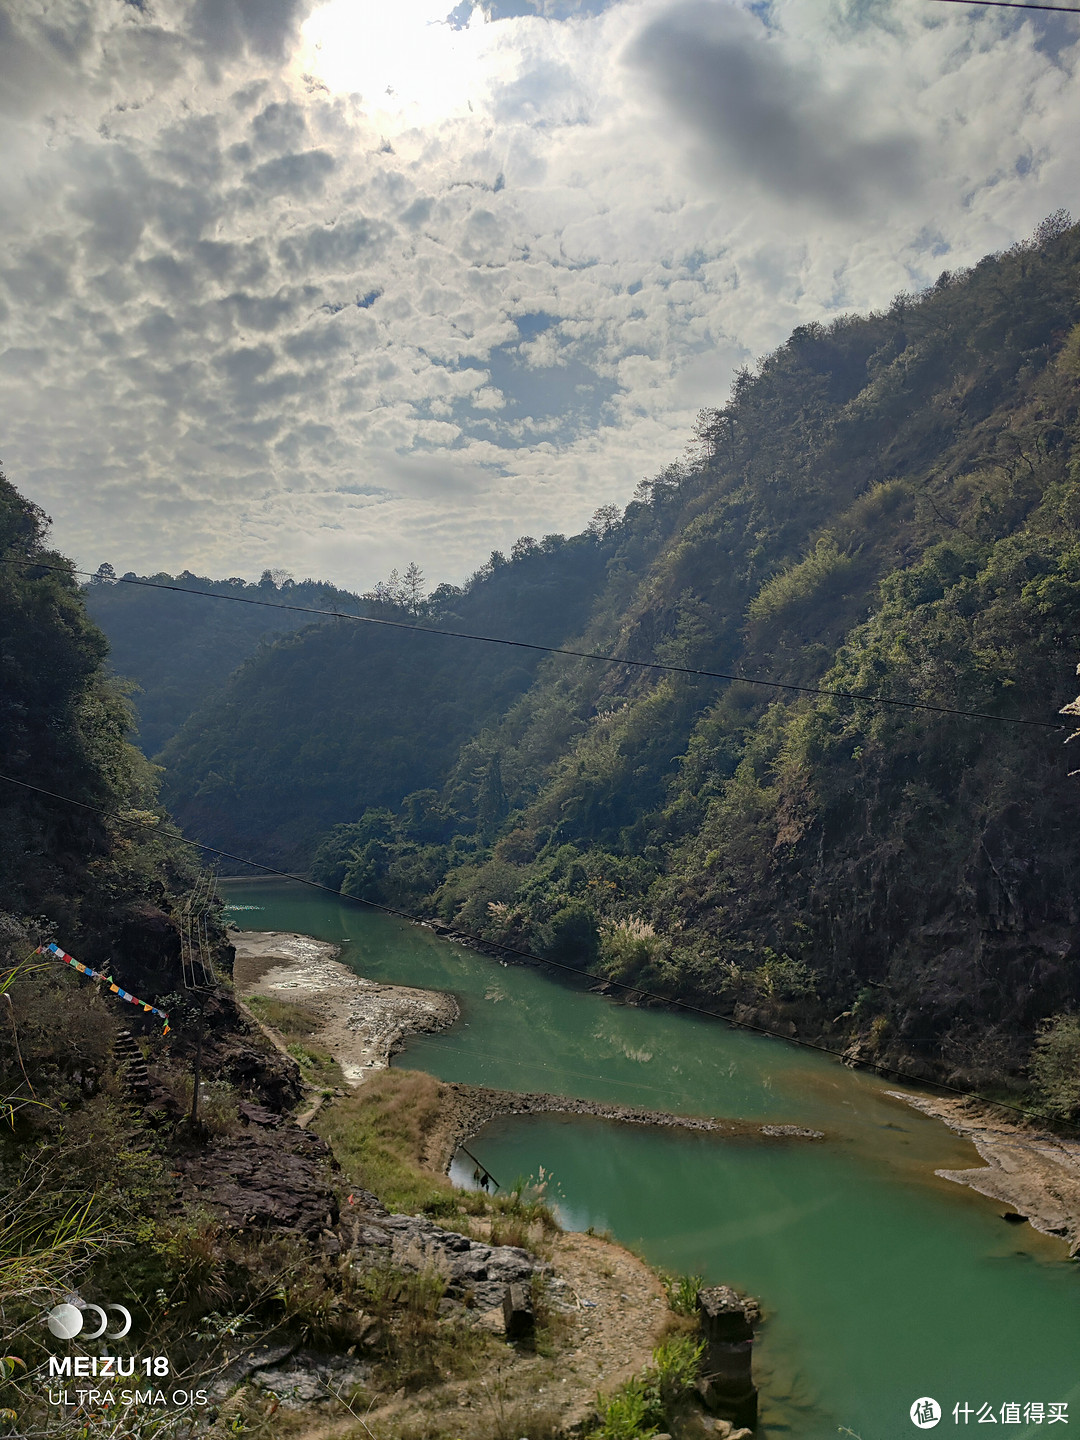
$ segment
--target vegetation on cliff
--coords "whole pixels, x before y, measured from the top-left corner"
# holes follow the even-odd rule
[[[175,577],[165,572],[141,577],[127,571],[118,584],[112,566],[105,563],[83,591],[89,616],[108,634],[110,672],[137,682],[131,698],[137,721],[136,740],[147,757],[154,758],[194,710],[206,704],[223,687],[231,674],[264,642],[312,623],[303,609],[364,613],[367,608],[360,597],[316,581],[295,582],[283,573],[267,571],[252,585],[237,577],[216,581],[184,571]],[[224,597],[243,603],[221,604],[204,597]]]

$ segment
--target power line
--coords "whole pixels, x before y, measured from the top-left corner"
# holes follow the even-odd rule
[[[1080,13],[1080,7],[1034,3],[1026,3],[1026,0],[937,0],[937,3],[950,3],[979,5],[1003,8],[1015,8],[1025,10],[1032,10],[1068,13]]]
[[[120,577],[114,583],[134,585],[266,608],[271,608],[424,634],[516,648],[642,670],[652,670],[694,678],[709,679],[888,707],[1060,731],[1068,727],[1054,721],[1005,716],[905,699],[803,685],[748,676],[735,672],[718,672],[656,661],[625,658],[594,652],[586,652],[518,640],[413,624],[407,621],[259,600],[242,596],[225,595],[142,579]],[[94,573],[69,567],[45,565],[35,561],[9,558],[0,563],[92,577]]]
[[[455,929],[453,934],[536,965],[549,967],[592,981],[600,979],[609,986],[662,1005],[727,1023],[734,1028],[748,1030],[841,1060],[842,1054],[820,1043],[786,1035],[680,999],[644,989],[619,980],[600,977],[586,970],[469,932]],[[394,907],[348,895],[320,883],[179,835],[181,843],[277,877],[297,882],[330,895],[339,901],[351,902],[414,924],[424,923],[421,918]],[[985,1101],[975,1093],[939,1080],[928,1080],[873,1061],[872,1066],[879,1074],[893,1076],[902,1081],[919,1085],[931,1085],[966,1099],[973,1098],[1047,1124],[1047,1117],[1018,1105],[1000,1100]],[[141,820],[73,799],[1,773],[0,780],[124,824],[155,828],[158,820]],[[1063,1127],[1080,1132],[1080,1127],[1065,1125]]]

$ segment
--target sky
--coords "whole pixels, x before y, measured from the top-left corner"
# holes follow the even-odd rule
[[[878,307],[1023,238],[1059,206],[1080,212],[1080,19],[917,0],[495,0],[482,7],[425,0],[0,0],[0,459],[11,482],[54,517],[54,543],[85,568],[257,577],[267,567],[363,589],[415,560],[430,584],[461,579],[519,536],[572,533],[684,453],[699,407],[724,404],[734,372],[781,344],[796,325]]]

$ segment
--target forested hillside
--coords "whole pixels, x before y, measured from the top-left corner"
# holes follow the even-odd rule
[[[157,803],[157,779],[151,766],[127,738],[133,716],[121,689],[106,675],[106,637],[89,619],[69,560],[46,547],[47,518],[0,476],[0,770],[35,790],[0,780],[0,924],[8,917],[41,917],[48,937],[57,934],[92,965],[107,958],[132,986],[154,978],[155,965],[166,973],[178,955],[178,941],[167,916],[198,872]],[[45,790],[77,804],[54,799]]]
[[[274,864],[306,864],[325,829],[376,807],[398,807],[407,795],[442,785],[464,742],[479,729],[498,720],[531,684],[540,658],[536,652],[411,633],[412,626],[434,624],[478,634],[507,633],[530,643],[559,644],[586,624],[611,551],[598,529],[569,541],[558,535],[520,544],[509,561],[498,554],[463,589],[442,586],[428,600],[368,599],[367,613],[396,623],[394,627],[343,621],[319,622],[252,654],[223,690],[199,707],[164,751],[167,800],[184,829],[215,845]],[[426,832],[435,792],[412,797],[406,812]],[[432,868],[421,877],[424,888],[437,882],[440,871]]]
[[[1074,936],[1080,868],[1080,794],[1058,731],[550,657],[533,677],[511,651],[392,632],[372,638],[347,625],[303,633],[264,651],[232,681],[226,710],[192,720],[169,754],[177,809],[203,836],[226,833],[250,851],[269,829],[299,846],[318,825],[342,819],[316,857],[314,873],[351,893],[435,914],[502,941],[820,1034],[879,1059],[904,1053],[964,1079],[997,1078],[1022,1061],[1040,1020],[1080,1003]],[[798,329],[781,349],[738,378],[726,407],[703,413],[693,451],[643,488],[622,517],[549,551],[524,548],[530,583],[556,585],[567,555],[590,555],[596,567],[557,623],[512,606],[527,570],[498,556],[457,605],[454,627],[557,642],[580,631],[578,648],[1047,722],[1074,693],[1080,646],[1080,452],[1076,451],[1080,352],[1080,229],[1055,216],[1034,239],[876,314]],[[382,701],[355,677],[394,665],[403,682]],[[433,718],[434,696],[469,711],[461,723]],[[467,675],[479,681],[468,701],[447,690]],[[482,618],[467,606],[492,597]]]
[[[185,571],[175,577],[167,573],[140,577],[129,571],[118,584],[107,563],[83,591],[88,612],[109,636],[109,667],[113,674],[136,682],[131,697],[138,723],[136,737],[145,754],[154,758],[192,712],[223,686],[230,675],[266,639],[310,625],[312,617],[284,607],[292,606],[360,613],[366,608],[360,597],[310,579],[296,583],[287,576],[266,571],[255,585],[238,578],[216,581]],[[225,597],[244,603],[223,604],[202,596]]]

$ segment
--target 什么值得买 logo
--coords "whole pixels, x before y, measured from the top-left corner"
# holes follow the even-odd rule
[[[112,1339],[122,1339],[131,1331],[132,1317],[127,1308],[118,1304],[99,1305],[85,1302],[76,1303],[66,1302],[52,1307],[46,1318],[48,1330],[58,1339],[69,1340],[79,1337],[88,1340],[101,1338]],[[118,1312],[122,1322],[120,1328],[109,1330],[109,1311]],[[97,1328],[88,1329],[85,1322],[93,1316],[97,1316]]]
[[[921,1397],[910,1406],[910,1419],[917,1428],[934,1428],[940,1421],[942,1412],[940,1406],[936,1400],[930,1397]]]

